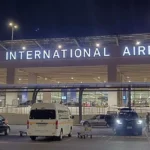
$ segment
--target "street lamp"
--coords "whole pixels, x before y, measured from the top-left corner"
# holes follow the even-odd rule
[[[19,27],[17,25],[11,22],[10,21],[9,25],[12,29],[11,41],[12,40],[13,42],[14,34],[14,29],[17,29]]]

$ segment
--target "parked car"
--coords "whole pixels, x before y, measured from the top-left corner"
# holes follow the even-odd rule
[[[8,120],[1,115],[0,116],[0,133],[4,133],[4,135],[9,135],[10,131],[10,127],[8,123]]]
[[[104,114],[100,114],[102,115],[96,115],[91,118],[86,120],[82,120],[80,123],[84,126],[90,126],[88,125],[95,126],[107,126],[107,123],[105,119],[106,115]]]
[[[119,135],[122,134],[132,134],[130,133],[137,135],[142,135],[143,124],[143,120],[141,120],[141,119],[138,115],[134,110],[132,110],[128,109],[130,110],[125,109],[127,110],[121,110],[118,115],[116,119],[114,128],[115,134]]]

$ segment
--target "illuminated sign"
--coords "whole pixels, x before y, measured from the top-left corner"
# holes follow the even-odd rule
[[[150,55],[150,46],[148,45],[146,46],[125,46],[123,49],[122,56],[146,56]]]
[[[34,51],[29,50],[23,51],[10,51],[6,52],[6,60],[31,60],[48,59],[65,59],[70,58],[68,59],[79,58],[92,58],[105,57],[109,57],[110,55],[109,51],[105,48],[97,48],[93,49],[89,48],[84,48],[82,49],[71,49],[53,50],[32,50]]]

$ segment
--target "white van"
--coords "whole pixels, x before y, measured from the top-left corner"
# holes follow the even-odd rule
[[[27,123],[27,132],[29,137],[30,135],[31,140],[36,140],[37,137],[42,137],[40,136],[49,137],[58,137],[59,140],[62,140],[63,136],[69,135],[67,136],[71,137],[72,133],[73,125],[73,118],[74,118],[71,114],[69,109],[65,106],[60,104],[46,103],[36,103],[32,105],[31,109]]]

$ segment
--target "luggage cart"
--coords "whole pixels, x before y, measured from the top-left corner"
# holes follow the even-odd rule
[[[92,138],[92,126],[83,126],[80,128],[80,132],[76,133],[78,134],[78,138],[84,138],[84,140],[87,136],[88,137]]]
[[[23,137],[24,135],[27,136],[27,132],[23,131],[19,131],[20,135],[20,137]]]

